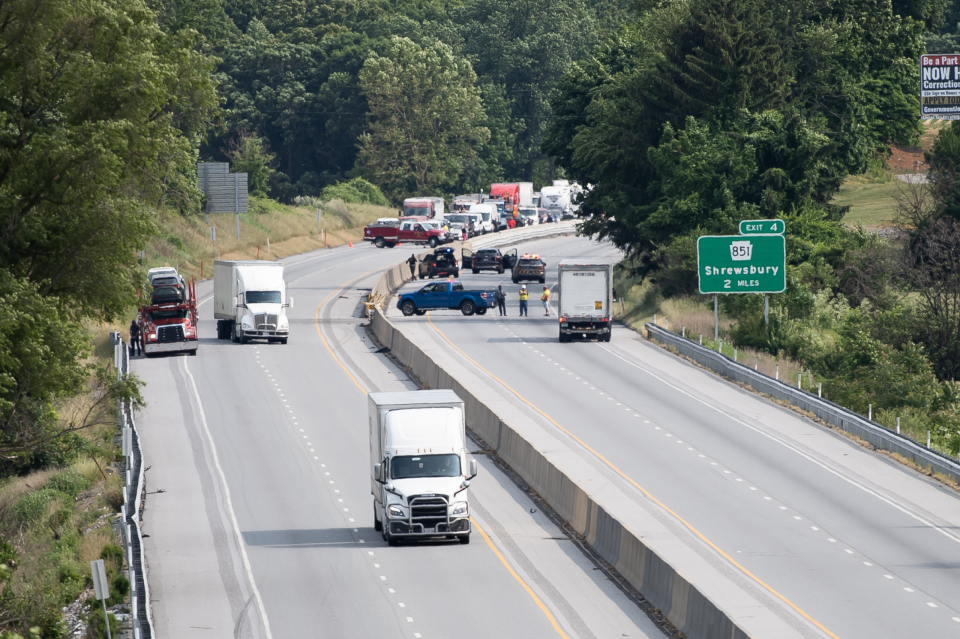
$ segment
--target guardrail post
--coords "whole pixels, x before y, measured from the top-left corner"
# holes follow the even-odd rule
[[[872,421],[872,403],[870,404],[868,404],[868,420]]]
[[[685,327],[686,326],[682,325],[682,332],[681,336],[685,338]]]
[[[818,397],[822,397],[822,382],[821,382],[819,383],[818,384]]]
[[[775,370],[775,379],[778,380],[779,380],[779,366],[777,363]]]
[[[755,371],[758,370],[758,358],[759,357],[755,356]]]
[[[899,436],[900,432],[900,418],[898,415],[896,423],[896,431]]]
[[[800,389],[802,389],[801,379],[802,375],[802,373],[798,373],[798,380],[797,387]]]
[[[734,356],[733,358],[736,363],[737,360],[738,349],[734,347]]]
[[[929,448],[930,448],[931,442],[931,431],[929,430],[927,430],[927,442],[926,447]]]
[[[714,339],[717,340],[719,339],[718,308],[718,296],[716,293],[714,296]]]

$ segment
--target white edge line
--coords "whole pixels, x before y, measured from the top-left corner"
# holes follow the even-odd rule
[[[194,378],[190,372],[185,359],[180,358],[184,365],[184,369],[188,376],[196,399],[203,428],[211,450],[211,454],[219,476],[225,500],[226,509],[232,525],[244,566],[247,578],[257,602],[258,609],[267,639],[273,639],[268,619],[263,602],[255,581],[252,570],[232,504],[228,485],[223,471],[218,459],[217,451],[206,421],[202,403],[195,382]]]
[[[693,399],[714,411],[774,441],[850,484],[913,518],[917,521],[939,532],[953,541],[960,543],[960,539],[944,529],[903,507],[886,497],[849,478],[776,436],[752,425],[711,404],[656,374],[626,359],[604,345],[600,345],[601,348],[622,361],[655,378],[681,393]]]

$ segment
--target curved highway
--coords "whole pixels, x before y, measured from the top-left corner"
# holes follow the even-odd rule
[[[531,284],[530,318],[519,318],[517,289],[507,274],[462,275],[466,288],[490,289],[501,283],[508,294],[508,316],[465,317],[454,311],[431,312],[425,317],[405,318],[392,309],[391,321],[440,363],[465,371],[464,384],[485,385],[526,413],[530,420],[605,474],[615,488],[666,523],[675,535],[804,636],[853,638],[960,637],[960,496],[954,491],[801,416],[727,382],[648,343],[631,331],[617,327],[611,343],[582,342],[559,344],[556,315],[544,317],[538,301],[541,286]],[[519,252],[538,252],[548,264],[547,284],[556,285],[556,262],[566,257],[615,255],[611,248],[580,237],[522,243]]]
[[[176,356],[134,360],[133,369],[146,383],[148,406],[138,417],[147,470],[147,496],[143,515],[151,602],[158,637],[465,637],[583,638],[663,636],[655,625],[514,483],[481,455],[481,473],[472,486],[471,502],[476,526],[471,545],[443,542],[388,547],[373,529],[369,483],[366,392],[416,388],[404,373],[370,344],[358,312],[359,299],[383,269],[405,258],[407,252],[356,246],[285,259],[288,294],[295,297],[289,345],[252,343],[241,345],[216,339],[210,304],[211,282],[199,284],[201,349],[197,357]]]

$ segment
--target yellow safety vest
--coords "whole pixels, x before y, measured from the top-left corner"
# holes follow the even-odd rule
[[[545,289],[541,296],[541,301],[549,301],[550,299],[550,293],[549,289]]]
[[[528,299],[529,295],[527,291],[520,291],[519,296],[520,301],[528,301]]]

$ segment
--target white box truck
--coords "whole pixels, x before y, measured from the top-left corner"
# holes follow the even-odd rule
[[[466,457],[464,402],[451,390],[425,390],[402,392],[370,393],[368,401],[370,440],[371,483],[375,528],[391,546],[401,539],[444,537],[457,540],[463,544],[469,543],[471,530],[468,496],[469,481],[477,475],[477,462]]]
[[[217,338],[243,343],[251,339],[259,339],[286,344],[289,336],[289,322],[284,309],[293,307],[294,298],[286,298],[283,264],[261,260],[241,261],[224,261],[216,260],[214,266],[214,316],[217,321]]]
[[[595,337],[600,341],[610,342],[611,336],[612,280],[613,260],[581,258],[561,260],[558,265],[558,290],[559,342],[567,342],[579,337]]]

